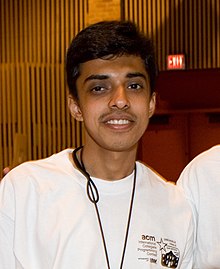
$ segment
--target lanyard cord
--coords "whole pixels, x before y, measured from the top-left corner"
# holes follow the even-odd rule
[[[108,269],[110,269],[110,266],[108,254],[103,228],[99,211],[98,207],[99,195],[98,190],[95,184],[92,180],[89,174],[86,170],[82,159],[82,152],[81,150],[80,162],[78,159],[76,154],[79,150],[83,149],[83,146],[77,148],[72,152],[74,162],[80,171],[87,179],[87,195],[90,201],[94,204],[101,234],[104,248],[107,266]],[[136,183],[136,165],[135,163],[133,185],[131,198],[130,205],[128,218],[127,225],[123,250],[120,267],[120,269],[122,269],[124,260],[128,237],[131,218],[133,205],[135,191]]]

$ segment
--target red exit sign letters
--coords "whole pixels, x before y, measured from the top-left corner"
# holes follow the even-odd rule
[[[175,55],[168,55],[167,60],[167,69],[170,70],[181,69],[185,69],[185,55],[183,54],[177,54]]]

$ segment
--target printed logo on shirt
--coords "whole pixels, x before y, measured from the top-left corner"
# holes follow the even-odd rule
[[[138,255],[138,260],[144,262],[146,262],[152,264],[157,264],[161,265],[166,268],[177,268],[179,261],[180,256],[180,252],[178,248],[177,249],[176,241],[166,238],[156,238],[156,236],[148,235],[141,235],[141,237],[139,241],[138,242],[138,249],[137,247]]]

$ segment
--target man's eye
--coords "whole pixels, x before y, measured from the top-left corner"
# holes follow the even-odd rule
[[[142,88],[143,87],[139,84],[137,83],[133,83],[128,86],[129,89],[133,89],[137,90]]]
[[[91,91],[94,92],[100,92],[104,90],[105,89],[101,86],[96,86],[92,88]]]

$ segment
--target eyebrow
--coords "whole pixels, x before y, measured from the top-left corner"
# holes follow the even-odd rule
[[[129,73],[125,76],[128,78],[141,77],[145,79],[147,79],[146,75],[142,74],[144,73],[137,72],[133,72],[135,73]]]
[[[107,75],[103,75],[95,74],[97,75],[92,75],[86,78],[84,82],[84,83],[91,80],[104,80],[109,78],[109,76]]]
[[[97,75],[92,75],[86,78],[84,82],[84,83],[91,80],[104,80],[110,78],[110,76],[109,75],[99,74],[95,74]],[[132,72],[134,73],[130,73],[126,74],[126,78],[130,78],[141,77],[145,79],[148,79],[145,77],[147,76],[142,73],[138,72]]]

